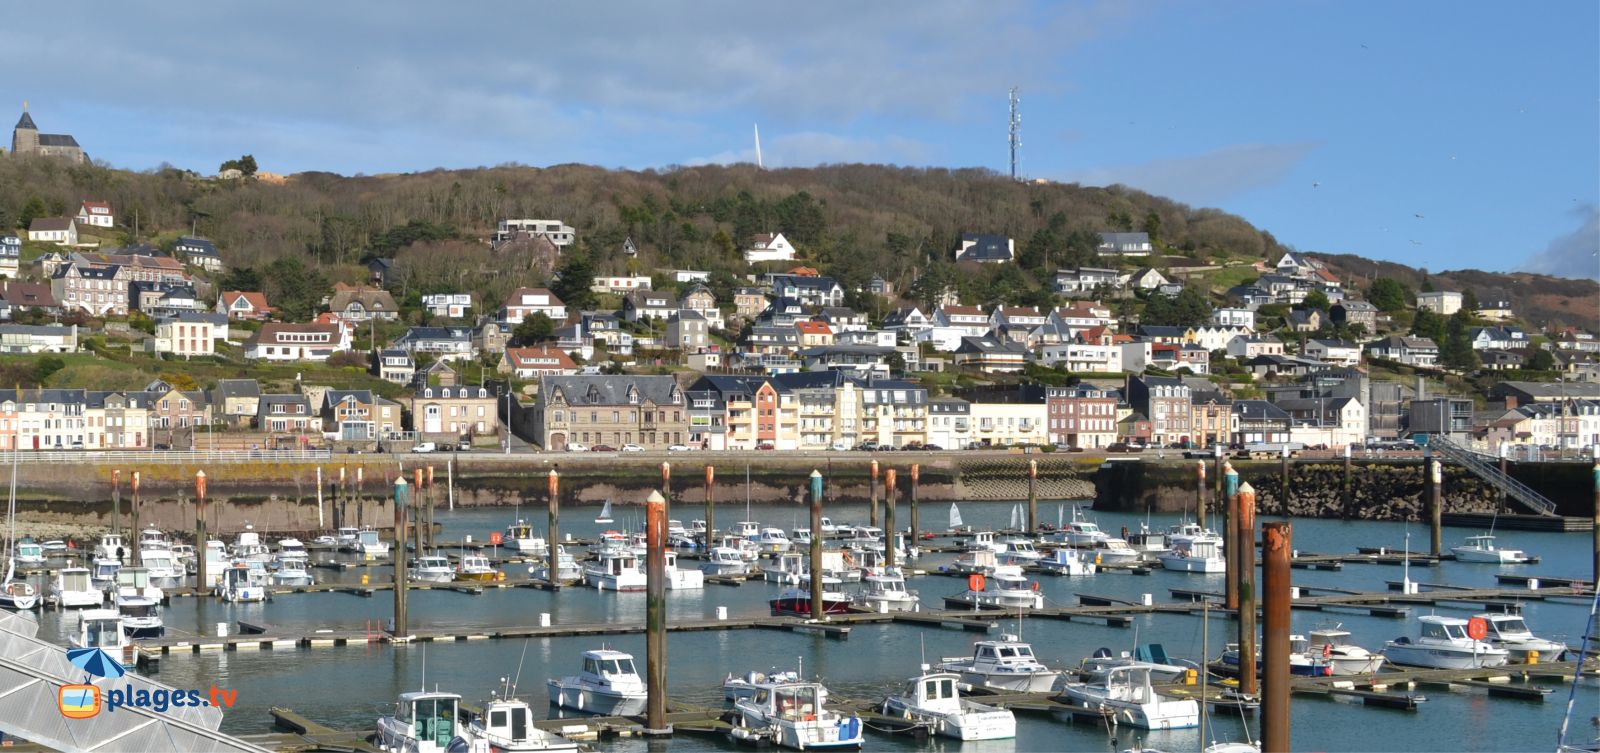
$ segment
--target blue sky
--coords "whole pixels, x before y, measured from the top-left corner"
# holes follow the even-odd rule
[[[627,168],[752,160],[751,125],[759,122],[768,165],[868,162],[1006,168],[1006,89],[1021,88],[1024,175],[1097,185],[1120,183],[1239,214],[1302,250],[1356,253],[1434,269],[1535,269],[1574,276],[1600,276],[1600,6],[1591,0],[1555,0],[1519,6],[1482,2],[970,2],[759,4],[720,0],[691,5],[637,1],[606,3],[97,4],[84,12],[94,23],[61,24],[58,13],[37,3],[13,9],[0,101],[28,101],[42,131],[73,133],[95,158],[138,170],[169,163],[209,172],[222,160],[249,151],[266,170],[375,173],[520,162],[535,165],[579,162]]]

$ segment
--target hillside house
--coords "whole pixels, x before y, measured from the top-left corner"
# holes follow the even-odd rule
[[[73,219],[64,217],[54,218],[34,218],[30,224],[28,231],[28,238],[30,242],[52,243],[62,246],[77,246],[79,242],[77,227]]]
[[[229,319],[240,320],[265,321],[275,310],[269,305],[263,293],[251,291],[225,291],[219,298],[214,312],[226,315]]]
[[[399,308],[392,296],[387,290],[365,287],[354,287],[336,282],[329,304],[330,310],[349,322],[364,322],[370,320],[396,321],[399,317]]]
[[[224,265],[216,245],[210,240],[205,238],[189,236],[183,236],[178,239],[174,251],[189,265],[197,267],[213,273],[220,272]]]
[[[105,201],[84,200],[81,204],[77,214],[74,219],[80,224],[96,227],[110,228],[115,226],[114,213],[111,204]]]
[[[1137,257],[1149,256],[1155,251],[1147,232],[1102,232],[1100,234],[1101,241],[1096,250],[1099,255],[1104,256]]]
[[[549,290],[544,288],[517,288],[506,300],[502,306],[500,320],[508,324],[514,325],[522,323],[526,317],[538,313],[542,313],[556,323],[564,322],[569,316],[565,304]]]
[[[957,262],[1004,263],[1013,261],[1015,257],[1014,240],[1004,235],[964,233],[961,238],[954,257]]]
[[[339,324],[329,324],[265,323],[245,344],[245,358],[251,360],[262,360],[280,362],[303,361],[325,361],[335,352],[351,349],[350,334]]]
[[[498,373],[525,380],[538,378],[545,375],[564,376],[575,374],[578,366],[567,353],[557,348],[546,345],[536,347],[510,348],[504,353],[497,367]]]
[[[431,316],[443,318],[456,319],[465,318],[473,308],[472,294],[468,293],[440,293],[422,296],[421,303]]]
[[[792,244],[780,233],[757,234],[752,238],[750,246],[744,252],[744,257],[747,263],[754,263],[778,261],[793,261],[796,256],[796,251]]]

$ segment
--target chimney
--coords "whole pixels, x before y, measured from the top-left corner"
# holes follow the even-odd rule
[[[1518,407],[1518,399],[1513,395],[1508,394],[1504,398],[1504,406],[1507,411],[1512,410]]]

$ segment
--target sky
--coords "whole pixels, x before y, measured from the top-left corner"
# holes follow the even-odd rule
[[[1600,279],[1600,2],[1548,0],[1526,5],[1457,0],[1256,2],[951,0],[792,3],[706,2],[238,3],[172,1],[156,4],[88,3],[72,24],[46,3],[12,9],[0,98],[19,111],[25,99],[42,132],[73,134],[95,159],[135,170],[170,164],[209,173],[222,161],[249,152],[269,172],[383,173],[517,163],[540,166],[574,162],[632,169],[754,160],[753,126],[759,125],[767,167],[862,162],[1007,170],[1007,96],[1013,86],[1021,96],[1022,176],[1090,185],[1125,184],[1187,203],[1236,213],[1302,251],[1357,254],[1431,269],[1525,270]]]

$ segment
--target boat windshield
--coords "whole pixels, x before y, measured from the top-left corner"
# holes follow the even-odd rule
[[[879,589],[885,592],[901,592],[905,591],[905,584],[899,581],[885,579],[876,582]]]
[[[1497,633],[1501,635],[1529,635],[1531,632],[1526,625],[1522,618],[1513,617],[1511,618],[1504,618],[1491,621],[1494,626]]]
[[[442,749],[446,749],[455,737],[456,701],[452,698],[430,698],[413,701],[412,720],[414,737],[419,741],[431,741]]]
[[[151,604],[135,604],[123,603],[120,608],[122,615],[126,617],[146,617],[155,615],[155,605]]]
[[[948,678],[936,678],[923,681],[925,699],[930,701],[956,698],[956,692],[953,679]]]
[[[491,731],[511,740],[521,740],[527,737],[528,731],[530,710],[519,706],[507,709],[496,709],[491,711],[489,715],[489,727]]]
[[[121,628],[118,621],[105,619],[86,620],[86,648],[113,648],[119,645],[121,637]]]
[[[815,719],[818,711],[817,690],[815,686],[805,686],[790,686],[776,688],[774,693],[777,711],[782,719]]]
[[[631,675],[636,674],[632,659],[585,659],[585,671],[604,677],[619,675]]]
[[[89,575],[86,571],[73,571],[71,572],[62,572],[60,576],[63,591],[81,592],[91,590]]]
[[[1082,533],[1095,533],[1099,532],[1098,524],[1085,522],[1083,523],[1074,524],[1077,530]]]
[[[131,569],[117,571],[117,582],[119,586],[125,586],[142,589],[149,585],[149,576],[147,570],[139,569]]]
[[[378,544],[379,540],[378,532],[371,530],[364,530],[359,533],[359,542],[364,545],[371,546]]]

